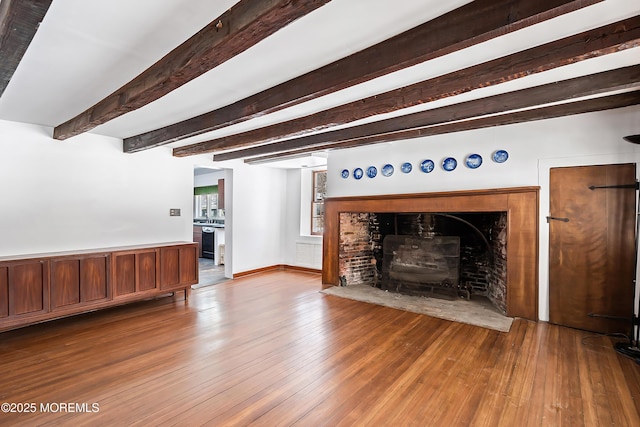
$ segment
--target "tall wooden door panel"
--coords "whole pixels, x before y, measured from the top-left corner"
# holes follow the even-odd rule
[[[603,333],[630,332],[633,303],[635,212],[635,164],[620,165],[590,166],[552,169],[550,176],[550,245],[549,288],[550,322],[562,325]]]

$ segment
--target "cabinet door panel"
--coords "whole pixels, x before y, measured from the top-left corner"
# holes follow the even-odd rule
[[[10,315],[17,315],[40,312],[48,310],[46,296],[46,271],[43,263],[38,261],[21,264],[10,266],[9,279],[9,311]]]
[[[9,315],[9,304],[8,281],[8,267],[0,267],[0,317],[5,317]]]
[[[166,248],[161,248],[161,289],[169,289],[178,286],[180,283],[180,250],[176,247],[170,247]]]
[[[180,248],[180,283],[184,284],[189,283],[193,283],[197,282],[198,274],[198,264],[197,247],[189,246],[184,247]]]
[[[53,260],[51,266],[52,270],[51,275],[51,300],[53,308],[62,307],[73,304],[78,304],[80,301],[80,261],[77,259],[66,259],[62,260]]]
[[[113,274],[114,285],[113,287],[115,295],[116,296],[131,294],[135,292],[135,254],[130,253],[128,254],[121,254],[113,255],[114,259],[115,270]]]
[[[142,253],[138,254],[138,291],[148,291],[157,287],[157,269],[158,265],[157,254],[154,250],[153,252]]]
[[[81,285],[80,294],[83,302],[93,301],[108,298],[107,275],[108,256],[101,256],[99,257],[95,257],[83,259],[81,263]]]

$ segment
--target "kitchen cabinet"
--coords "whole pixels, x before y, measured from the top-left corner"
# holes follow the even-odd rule
[[[0,331],[13,329],[31,324],[109,307],[129,302],[170,294],[184,290],[186,299],[192,285],[198,283],[198,247],[196,243],[176,242],[149,246],[134,246],[79,252],[33,255],[24,258],[16,257],[0,257]]]

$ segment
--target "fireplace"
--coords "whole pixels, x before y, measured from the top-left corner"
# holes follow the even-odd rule
[[[385,290],[404,294],[445,298],[488,299],[499,312],[506,314],[507,296],[506,281],[506,252],[507,212],[463,213],[344,213],[340,214],[340,232],[339,268],[341,285],[369,285]]]
[[[467,227],[463,222],[470,222],[490,242],[490,249],[482,242],[470,245],[460,243],[460,285],[463,297],[466,292],[486,295],[505,315],[537,320],[538,276],[538,187],[521,187],[517,188],[400,195],[330,198],[325,201],[325,230],[323,246],[323,286],[356,283],[369,283],[379,287],[385,286],[381,268],[384,261],[383,239],[389,235],[404,235],[413,238],[427,238],[436,235],[459,235],[459,229]],[[355,223],[367,225],[358,228]],[[467,262],[470,256],[476,261]],[[470,235],[479,234],[470,230]],[[487,285],[488,281],[498,283]],[[408,281],[403,287],[410,287]]]
[[[460,236],[436,236],[422,237],[402,235],[388,235],[383,240],[383,260],[381,270],[376,272],[381,278],[381,289],[394,291],[400,293],[414,295],[435,295],[441,293],[448,295],[457,296],[462,292],[466,292],[466,297],[471,297],[468,289],[463,286],[460,280]]]

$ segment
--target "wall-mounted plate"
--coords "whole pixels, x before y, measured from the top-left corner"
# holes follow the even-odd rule
[[[341,172],[341,177],[345,179],[347,179],[348,178],[350,174],[348,169],[343,169]]]
[[[435,166],[434,162],[432,160],[428,159],[421,162],[420,166],[421,170],[425,173],[429,173],[433,171]]]
[[[410,173],[412,170],[412,164],[408,162],[406,162],[401,165],[401,171],[406,174],[406,173]]]
[[[374,166],[369,166],[367,169],[367,176],[370,178],[374,178],[377,174],[377,168]]]
[[[443,161],[442,166],[445,171],[453,171],[457,166],[457,161],[454,157],[450,157],[448,158],[447,158]]]
[[[391,164],[387,164],[385,165],[384,165],[381,172],[383,176],[388,177],[394,174],[394,168]]]
[[[356,168],[355,170],[354,168],[353,175],[356,180],[357,180],[361,179],[363,176],[363,170],[360,168]]]
[[[475,169],[481,166],[483,161],[482,157],[478,154],[472,154],[467,157],[466,162],[467,167],[471,169]]]
[[[493,160],[497,163],[503,163],[508,159],[509,155],[507,151],[505,150],[498,150],[493,153]]]

